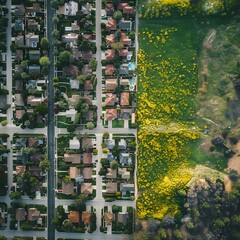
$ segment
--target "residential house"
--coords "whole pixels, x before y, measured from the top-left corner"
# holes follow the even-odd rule
[[[134,8],[127,3],[119,3],[118,8],[120,11],[121,9],[123,13],[126,14],[133,14],[134,10]]]
[[[83,164],[84,164],[88,165],[86,164],[92,164],[92,153],[83,153]]]
[[[16,19],[14,25],[14,30],[17,31],[24,31],[24,26],[23,19]]]
[[[22,176],[22,175],[25,171],[26,170],[26,166],[16,166],[16,176]]]
[[[126,46],[130,45],[131,41],[131,38],[130,40],[124,31],[123,33],[122,31],[121,36],[120,42],[125,46]]]
[[[106,185],[106,193],[116,193],[117,191],[117,187],[118,187],[116,182],[107,182]]]
[[[118,174],[122,176],[120,177],[123,179],[130,179],[130,171],[127,171],[127,168],[118,168]]]
[[[32,6],[28,7],[26,7],[26,12],[27,14],[31,13],[33,17],[34,16],[35,16],[36,13],[41,13],[42,11],[42,13],[45,11],[41,8],[40,3],[32,3]]]
[[[69,195],[74,193],[74,185],[72,181],[67,183],[62,181],[62,193],[66,195]]]
[[[89,111],[85,114],[86,120],[87,121],[93,121],[94,115],[94,111],[92,110],[87,110]]]
[[[121,65],[119,69],[119,75],[124,76],[128,76],[129,74],[129,70],[127,66],[123,66]]]
[[[68,213],[68,218],[71,223],[74,223],[79,224],[80,220],[80,217],[79,212],[75,211],[70,211],[69,215]]]
[[[89,61],[92,57],[92,51],[91,50],[87,50],[85,51],[83,50],[81,51],[82,59],[85,60]]]
[[[115,50],[111,49],[107,49],[105,52],[106,60],[109,61],[114,60],[115,56]]]
[[[112,120],[113,120],[117,118],[117,109],[106,109],[106,113],[105,114],[106,120],[109,120],[107,121]]]
[[[84,89],[85,91],[89,91],[93,90],[93,85],[91,80],[85,80],[84,83]]]
[[[36,30],[40,27],[39,26],[38,22],[34,19],[27,19],[27,25],[29,30]]]
[[[44,101],[42,97],[36,97],[33,95],[29,95],[31,96],[28,96],[27,100],[27,104],[33,107],[40,105]]]
[[[82,213],[82,222],[85,223],[83,224],[88,226],[90,224],[91,220],[91,215],[93,215],[89,212],[85,212],[87,211],[83,212]]]
[[[76,138],[74,138],[70,140],[69,143],[69,148],[72,149],[80,149],[80,143],[78,139]]]
[[[32,48],[36,48],[38,43],[39,43],[39,35],[35,35],[34,33],[27,33],[29,34],[25,35],[25,43],[26,47]]]
[[[84,33],[86,34],[82,34],[82,38],[83,40],[87,40],[89,43],[92,38],[92,34],[88,34]]]
[[[15,98],[16,106],[25,106],[23,99],[23,94],[22,94],[18,93],[20,94],[15,94]]]
[[[89,149],[93,148],[93,143],[92,138],[82,138],[82,148],[85,149]]]
[[[113,75],[116,69],[115,69],[114,65],[110,64],[111,65],[106,65],[105,70],[105,75],[109,76]]]
[[[112,33],[111,35],[107,35],[106,38],[106,44],[107,46],[111,46],[113,42],[114,44],[115,40],[115,37]]]
[[[31,221],[37,221],[40,217],[40,211],[39,211],[35,208],[29,208],[28,211],[28,220]]]
[[[121,138],[118,144],[119,151],[120,150],[125,150],[127,146],[126,140],[122,138]]]
[[[83,178],[86,179],[92,179],[92,168],[85,167],[87,168],[83,168]]]
[[[126,120],[130,120],[132,115],[132,110],[130,109],[124,109],[126,108],[120,110],[120,115],[122,119]]]
[[[121,191],[123,196],[124,196],[128,193],[134,193],[134,184],[132,183],[120,183],[120,191]]]
[[[16,55],[15,60],[19,61],[23,60],[23,50],[21,49],[17,49],[16,51]]]
[[[129,163],[129,153],[120,153],[120,163],[123,165],[125,165]]]
[[[106,93],[106,97],[105,102],[106,106],[114,106],[116,102],[117,98],[116,94],[110,93]]]
[[[57,11],[57,12],[59,15],[72,16],[76,16],[76,15],[78,11],[78,3],[73,1],[68,1],[70,2],[67,2],[63,5],[65,6],[60,6]]]
[[[79,31],[80,29],[80,27],[78,25],[77,20],[75,20],[71,23],[71,27],[72,31]]]
[[[93,190],[92,183],[83,183],[81,186],[81,193],[87,195],[92,194]]]
[[[113,139],[105,139],[104,142],[106,146],[109,150],[112,150],[114,148],[115,144],[115,140]]]
[[[39,163],[41,162],[42,158],[42,156],[40,152],[36,152],[38,153],[34,153],[34,154],[30,156],[30,161],[36,163],[40,164]]]
[[[19,36],[15,37],[15,45],[18,46],[23,46],[24,44],[24,36],[21,35],[17,35]]]
[[[69,174],[71,179],[76,179],[80,174],[80,169],[79,169],[76,167],[70,167],[69,170]]]
[[[117,169],[107,168],[107,172],[106,177],[108,179],[115,179],[117,176]]]
[[[77,111],[75,109],[71,108],[72,109],[67,110],[65,114],[66,114],[66,117],[71,119],[71,121],[75,121],[74,120],[77,114]]]
[[[128,53],[128,49],[122,49],[120,50],[119,51],[119,56],[122,57],[127,57]]]
[[[82,67],[81,72],[83,75],[92,74],[92,69],[88,66],[90,65],[86,64]]]
[[[124,31],[131,31],[132,29],[132,22],[128,20],[121,19],[118,23],[119,30],[120,29]]]
[[[69,100],[70,109],[71,108],[75,108],[78,102],[79,102],[80,96],[78,95],[72,95],[72,97],[67,99]]]
[[[28,80],[28,81],[26,85],[26,89],[28,90],[37,88],[37,80]]]
[[[19,92],[23,91],[23,81],[21,80],[16,80],[15,83],[15,91],[21,91]]]
[[[129,106],[129,96],[130,96],[129,92],[121,92],[120,99],[120,105],[123,106]]]
[[[81,10],[84,15],[89,15],[91,13],[92,7],[90,3],[85,3],[84,5],[83,3]]]
[[[64,156],[64,161],[68,163],[75,164],[80,164],[80,154],[69,154],[65,153]]]
[[[70,79],[70,85],[71,89],[72,89],[78,90],[79,88],[79,84],[80,86],[79,80],[74,79]]]
[[[37,138],[33,137],[29,137],[27,140],[27,146],[30,147],[35,147],[39,146],[39,143]]]
[[[107,159],[108,159],[110,163],[115,159],[112,153],[110,151],[107,155]]]
[[[117,29],[117,23],[115,19],[111,18],[110,18],[106,25],[106,30],[112,31],[116,31]]]
[[[128,213],[126,213],[118,212],[117,215],[118,222],[120,222],[124,225],[128,224],[127,223],[128,217]]]
[[[115,91],[116,87],[118,86],[118,82],[117,78],[113,79],[106,79],[105,85],[105,89],[108,91]]]
[[[20,4],[22,5],[17,5],[15,9],[14,15],[17,16],[24,16],[25,14],[25,9],[24,5]]]
[[[23,115],[25,114],[25,110],[16,110],[15,117],[15,118],[19,120],[22,119]]]
[[[75,65],[71,65],[67,66],[64,66],[62,70],[63,70],[63,74],[66,76],[72,77],[75,78],[79,75],[80,72],[78,67]]]
[[[92,105],[93,103],[93,95],[85,95],[84,94],[83,99],[85,102],[86,103],[89,105]]]
[[[114,12],[114,7],[112,3],[106,3],[105,7],[106,15],[108,16],[112,16]]]
[[[111,212],[106,212],[108,213],[104,213],[104,218],[106,225],[111,225],[113,220],[113,213]]]
[[[40,58],[40,50],[29,50],[29,59],[32,60],[39,60]]]
[[[31,176],[33,176],[40,177],[41,175],[41,171],[43,170],[39,167],[36,167],[32,166],[30,167],[29,168],[29,172]]]
[[[24,208],[17,208],[16,210],[15,217],[16,221],[24,221],[26,216],[26,212]]]
[[[65,43],[77,42],[78,40],[78,34],[74,33],[69,33],[67,34],[66,34],[62,36],[62,42]]]
[[[130,80],[127,78],[120,78],[120,85],[123,86],[128,86],[130,84]]]
[[[41,71],[40,65],[31,65],[28,67],[29,73],[40,73]]]

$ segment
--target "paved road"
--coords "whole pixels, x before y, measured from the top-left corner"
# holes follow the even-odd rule
[[[96,49],[97,47],[96,59],[98,63],[96,73],[98,81],[97,80],[96,93],[97,102],[98,112],[98,118],[97,125],[100,126],[102,125],[102,121],[100,117],[102,116],[102,72],[101,53],[101,17],[102,1],[98,0],[96,0]]]
[[[9,91],[9,93],[7,97],[7,102],[8,104],[12,104],[12,53],[10,47],[12,42],[11,40],[12,34],[11,21],[12,23],[11,8],[11,0],[8,0],[6,5],[9,10],[7,15],[8,21],[8,26],[6,30],[7,36],[6,42],[7,44],[7,53],[6,57],[7,71],[7,88]],[[13,118],[13,114],[12,107],[10,107],[7,111],[7,119],[8,123],[12,124],[13,123],[12,118]]]
[[[55,126],[54,119],[55,121],[54,110],[54,88],[53,84],[54,72],[54,57],[53,53],[52,36],[53,29],[54,27],[52,23],[52,18],[54,14],[54,12],[50,5],[51,1],[47,0],[47,37],[50,43],[49,55],[50,63],[51,61],[50,69],[48,77],[48,136],[48,158],[50,162],[50,169],[48,173],[48,225],[47,223],[48,229],[48,239],[55,239],[55,229],[51,222],[54,217],[55,207],[55,194],[54,185],[55,163],[54,165],[55,157]]]

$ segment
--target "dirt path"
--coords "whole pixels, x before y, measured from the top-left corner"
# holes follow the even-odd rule
[[[237,152],[236,153],[233,157],[229,159],[228,165],[228,169],[232,169],[237,171],[240,175],[240,142],[239,142],[234,146],[233,150]]]

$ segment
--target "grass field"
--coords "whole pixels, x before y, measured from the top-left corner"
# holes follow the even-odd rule
[[[186,183],[193,177],[186,169],[193,168],[199,164],[223,172],[228,165],[228,159],[224,157],[222,153],[217,151],[209,152],[203,152],[200,147],[202,141],[210,140],[217,134],[221,134],[222,128],[234,123],[232,118],[226,119],[229,101],[236,101],[236,94],[229,77],[231,73],[236,73],[240,72],[237,65],[240,49],[239,38],[240,30],[237,18],[231,17],[210,16],[203,19],[189,19],[185,17],[156,20],[140,20],[139,39],[138,72],[138,110],[137,114],[139,123],[138,140],[138,185],[140,193],[137,203],[139,219],[152,217],[161,219],[168,213],[176,215],[181,212],[182,207],[179,193],[186,190]],[[206,126],[211,130],[209,136],[202,137],[200,131]],[[211,123],[212,119],[221,125]],[[201,86],[207,80],[206,86]],[[230,117],[234,114],[229,112]]]

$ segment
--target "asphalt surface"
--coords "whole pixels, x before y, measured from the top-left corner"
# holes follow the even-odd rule
[[[54,164],[55,158],[55,139],[54,106],[54,88],[53,84],[54,72],[54,64],[53,45],[51,44],[52,40],[52,36],[53,28],[52,19],[54,12],[50,4],[51,0],[47,0],[47,37],[49,41],[50,45],[49,54],[49,59],[51,63],[48,78],[48,127],[47,131],[48,143],[47,150],[48,148],[48,158],[50,162],[50,169],[48,173],[48,192],[47,197],[48,197],[47,201],[48,207],[48,218],[47,229],[48,233],[47,235],[49,240],[55,239],[55,229],[51,222],[54,217],[55,207],[55,199],[54,180],[55,168]]]

